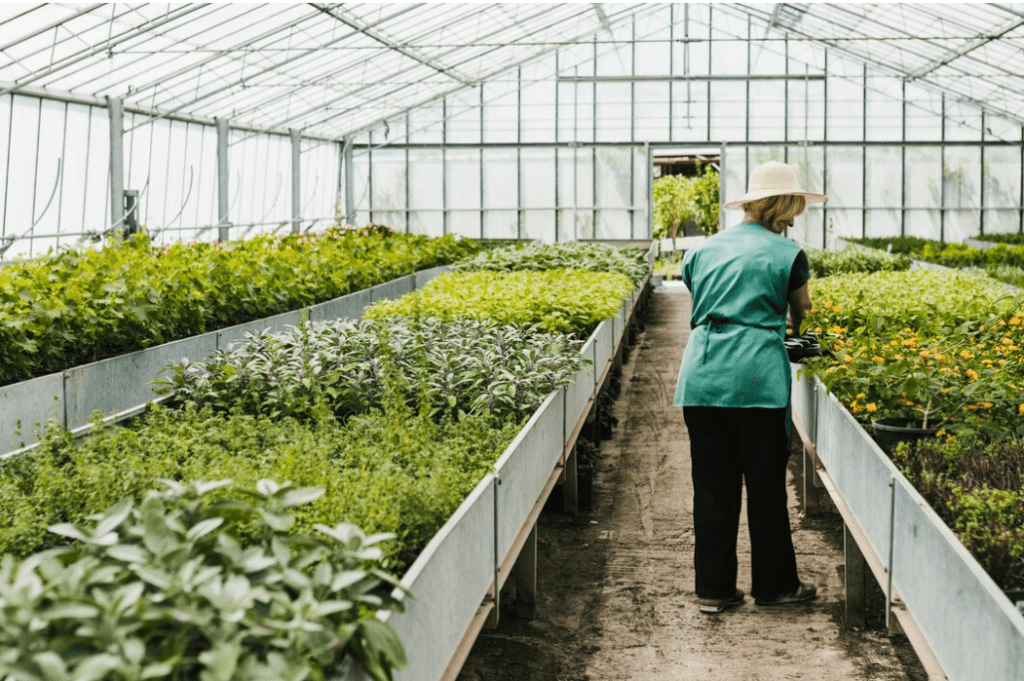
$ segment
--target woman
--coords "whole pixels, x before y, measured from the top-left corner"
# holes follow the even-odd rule
[[[736,547],[743,485],[745,481],[752,567],[751,594],[758,605],[780,605],[805,602],[815,597],[816,587],[799,581],[789,522],[785,477],[789,448],[790,367],[784,344],[787,308],[795,331],[812,305],[807,288],[808,262],[802,249],[781,235],[808,203],[822,203],[828,197],[801,190],[793,167],[773,161],[753,169],[746,195],[724,206],[745,209],[744,222],[716,235],[688,253],[682,265],[683,281],[692,293],[691,335],[682,360],[674,404],[681,407],[690,436],[694,501],[696,591],[702,613],[719,613],[744,601],[744,593],[736,588],[737,568]]]

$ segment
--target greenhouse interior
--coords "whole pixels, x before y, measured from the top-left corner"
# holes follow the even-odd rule
[[[540,4],[60,3],[0,5],[0,678],[5,681],[284,680],[880,679],[1016,681],[1024,672],[1024,3],[572,3]]]

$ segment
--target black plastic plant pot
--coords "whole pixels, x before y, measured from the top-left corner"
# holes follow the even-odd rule
[[[923,420],[915,417],[893,417],[877,419],[872,422],[874,441],[890,456],[899,442],[915,443],[926,438],[934,437],[940,428],[934,427],[922,428]]]

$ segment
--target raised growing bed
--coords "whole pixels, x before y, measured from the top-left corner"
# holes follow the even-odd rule
[[[437,533],[400,581],[415,597],[407,600],[398,590],[394,595],[405,603],[405,612],[380,615],[396,630],[405,645],[409,668],[395,672],[395,679],[403,681],[449,681],[455,678],[480,630],[489,622],[496,623],[502,586],[515,570],[520,598],[530,599],[535,592],[536,562],[536,521],[549,495],[561,479],[566,485],[566,498],[576,498],[573,446],[614,363],[638,306],[647,299],[649,276],[624,302],[619,316],[600,323],[582,349],[595,363],[579,371],[573,385],[551,393],[498,460],[494,474],[486,477]],[[350,669],[344,681],[364,681],[368,677],[359,669]],[[646,253],[650,265],[656,256],[656,244]]]
[[[423,286],[448,267],[432,268],[305,308],[175,341],[73,368],[0,388],[0,456],[37,440],[35,424],[43,424],[52,418],[65,429],[73,430],[87,424],[93,411],[99,410],[107,414],[131,409],[157,397],[149,381],[159,376],[164,367],[183,358],[202,359],[244,337],[246,333],[267,330],[274,332],[300,323],[303,318],[315,321],[359,317],[365,307],[376,301],[396,298]]]
[[[845,407],[829,394],[820,380],[798,375],[799,365],[793,365],[792,399],[794,423],[805,444],[805,481],[817,481],[829,494],[847,526],[847,611],[863,606],[863,587],[855,580],[865,562],[887,597],[886,620],[891,623],[890,614],[907,635],[931,677],[956,681],[971,679],[1024,679],[1024,617]]]

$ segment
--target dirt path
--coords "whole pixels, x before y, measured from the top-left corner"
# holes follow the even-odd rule
[[[534,620],[521,620],[503,612],[499,628],[481,633],[458,681],[594,681],[636,679],[683,680],[922,680],[926,678],[904,637],[890,637],[877,628],[857,632],[842,626],[842,524],[837,515],[801,519],[790,472],[790,509],[801,579],[818,584],[820,597],[813,603],[785,609],[758,609],[750,598],[739,608],[716,617],[699,614],[693,591],[692,534],[692,499],[687,434],[680,410],[670,405],[687,331],[690,297],[679,289],[661,289],[652,297],[646,329],[623,369],[622,393],[613,411],[619,422],[612,439],[601,444],[604,454],[595,485],[593,511],[572,518],[553,511],[542,514],[539,530],[538,613]],[[749,590],[749,542],[744,521],[740,531],[740,589]]]

